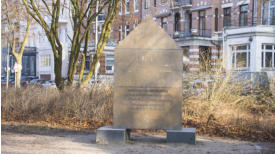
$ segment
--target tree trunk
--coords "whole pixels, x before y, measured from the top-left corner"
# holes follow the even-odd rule
[[[16,83],[15,87],[18,88],[22,87],[21,86],[21,82],[20,84],[21,78],[21,70],[17,72],[16,73],[15,79]]]
[[[54,67],[55,77],[55,81],[56,85],[59,90],[63,90],[64,88],[64,79],[62,77],[62,57],[61,55],[57,57],[54,57],[55,61],[54,59]]]
[[[21,78],[21,72],[23,71],[19,70],[18,72],[15,72],[15,88],[20,88],[21,86],[21,82],[20,84]],[[21,65],[22,67],[22,57],[23,53],[21,54],[13,54],[14,58],[15,56],[15,60],[17,64],[17,65]],[[14,51],[13,53],[15,53]]]
[[[115,0],[117,1],[112,1],[114,2],[112,6],[111,3],[108,9],[107,19],[105,19],[105,23],[104,23],[100,37],[98,42],[97,47],[96,53],[93,59],[92,65],[90,69],[90,71],[86,76],[84,80],[80,83],[80,87],[84,87],[87,86],[88,83],[95,74],[96,66],[97,66],[101,56],[107,43],[109,39],[110,34],[113,22],[116,15],[117,10],[120,3],[120,0]]]
[[[86,55],[84,54],[82,54],[82,59],[81,68],[79,74],[79,82],[80,84],[83,78],[84,71],[85,67]]]

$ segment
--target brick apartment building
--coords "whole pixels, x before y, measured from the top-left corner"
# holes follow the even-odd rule
[[[122,40],[148,15],[152,16],[159,25],[166,30],[168,34],[172,37],[183,50],[184,55],[183,60],[185,66],[185,70],[196,73],[210,70],[214,71],[221,66],[226,70],[251,71],[266,71],[273,76],[274,75],[275,65],[275,0],[171,0],[127,0],[122,2],[114,24],[111,40],[117,44]],[[100,69],[100,75],[107,71],[106,63],[106,55],[102,57]],[[107,52],[113,56],[114,50]]]
[[[112,28],[112,33],[111,33],[109,41],[104,50],[104,54],[101,57],[100,61],[100,65],[98,69],[97,74],[104,78],[104,77],[109,78],[114,72],[114,52],[116,45],[126,37],[141,21],[141,12],[142,8],[141,4],[141,0],[123,0],[120,5],[117,12],[115,21],[114,22]],[[92,57],[95,52],[94,42],[95,38],[95,23],[93,23],[92,32],[92,37],[94,40],[90,43],[89,48],[90,53],[86,59],[86,66],[85,68],[87,73],[91,63]],[[105,10],[99,15],[98,20],[98,37],[100,36],[103,24],[104,24],[105,16],[105,12],[108,10]]]
[[[104,53],[100,61],[100,67],[98,71],[99,75],[112,75],[114,71],[114,50],[118,43],[126,37],[146,16],[151,15],[160,26],[164,28],[167,32],[178,44],[182,49],[184,54],[183,61],[187,66],[185,69],[191,72],[201,72],[208,69],[215,70],[216,67],[221,66],[228,70],[251,71],[266,71],[275,76],[275,0],[123,0],[119,8],[112,30],[109,43],[105,48]],[[50,79],[54,79],[53,66],[53,58],[49,44],[46,40],[42,30],[38,27],[38,32],[34,31],[36,35],[30,38],[28,42],[35,42],[33,46],[37,48],[36,69],[36,75],[40,77],[49,76]],[[69,17],[66,16],[60,21],[63,26],[60,30],[66,51],[68,53],[69,47],[68,40],[65,36],[72,33],[70,27]],[[90,61],[94,52],[94,40],[92,40],[89,46],[90,54],[86,60],[86,69],[88,70],[90,65]],[[98,29],[100,34],[105,18],[104,10],[98,17]],[[63,74],[66,75],[67,69],[66,63],[69,54],[65,54]],[[94,37],[96,31],[92,31]],[[212,66],[205,65],[206,62]]]
[[[183,58],[184,63],[188,63],[190,72],[202,72],[209,69],[214,70],[220,66],[228,70],[249,71],[266,71],[274,77],[275,63],[275,57],[274,53],[275,45],[275,0],[176,0],[172,1],[166,0],[143,0],[142,18],[148,15],[154,16],[154,18],[182,48],[185,56]]]

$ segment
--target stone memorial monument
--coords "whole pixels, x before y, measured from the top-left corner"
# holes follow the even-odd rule
[[[182,57],[183,57],[181,48],[176,43],[151,17],[148,17],[119,44],[115,52],[114,94],[113,113],[113,126],[107,126],[99,128],[96,133],[96,139],[98,143],[111,143],[109,142],[121,143],[130,139],[130,129],[163,129],[167,130],[167,142],[183,142],[195,144],[195,128],[182,128],[182,113],[181,109],[182,101]]]

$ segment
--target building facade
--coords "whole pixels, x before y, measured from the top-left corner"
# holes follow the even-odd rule
[[[244,71],[267,71],[270,75],[274,74],[274,67],[275,11],[275,0],[210,0],[176,0],[172,1],[164,0],[144,0],[142,3],[143,9],[142,14],[142,18],[148,15],[152,16],[182,48],[184,53],[183,62],[188,65],[185,70],[195,73],[209,71],[214,71],[221,67],[225,70]],[[242,65],[239,63],[246,63]]]
[[[224,68],[221,70],[250,71],[267,71],[270,75],[274,74],[275,66],[275,0],[177,0],[126,0],[121,2],[117,15],[112,28],[110,39],[105,49],[100,61],[100,66],[97,71],[99,75],[112,75],[114,72],[114,49],[146,16],[150,15],[173,38],[182,49],[183,55],[184,70],[194,73],[198,73],[210,71],[215,71],[219,68]],[[54,79],[54,62],[50,44],[48,42],[46,37],[41,28],[38,26],[32,30],[32,34],[28,40],[29,44],[27,46],[32,47],[36,47],[36,76],[47,79]],[[60,35],[64,50],[63,76],[66,76],[67,71],[70,46],[67,35],[72,35],[72,31],[69,16],[69,12],[63,12],[60,21]],[[93,23],[92,29],[92,36],[93,40],[90,41],[89,50],[89,54],[86,59],[87,73],[94,53],[95,28],[95,23]],[[105,19],[106,9],[98,16],[98,37],[101,33],[101,29]]]

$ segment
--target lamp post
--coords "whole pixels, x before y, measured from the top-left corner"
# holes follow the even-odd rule
[[[8,90],[9,78],[9,44],[7,40],[7,58],[6,71],[6,87]]]
[[[98,16],[97,14],[95,21],[95,55],[97,51],[98,37]],[[95,77],[95,83],[97,79],[98,68],[99,70],[98,66],[100,66],[100,62],[99,61],[96,67],[95,74],[94,73]],[[98,0],[96,2],[96,15],[98,12],[98,4],[99,6]]]

